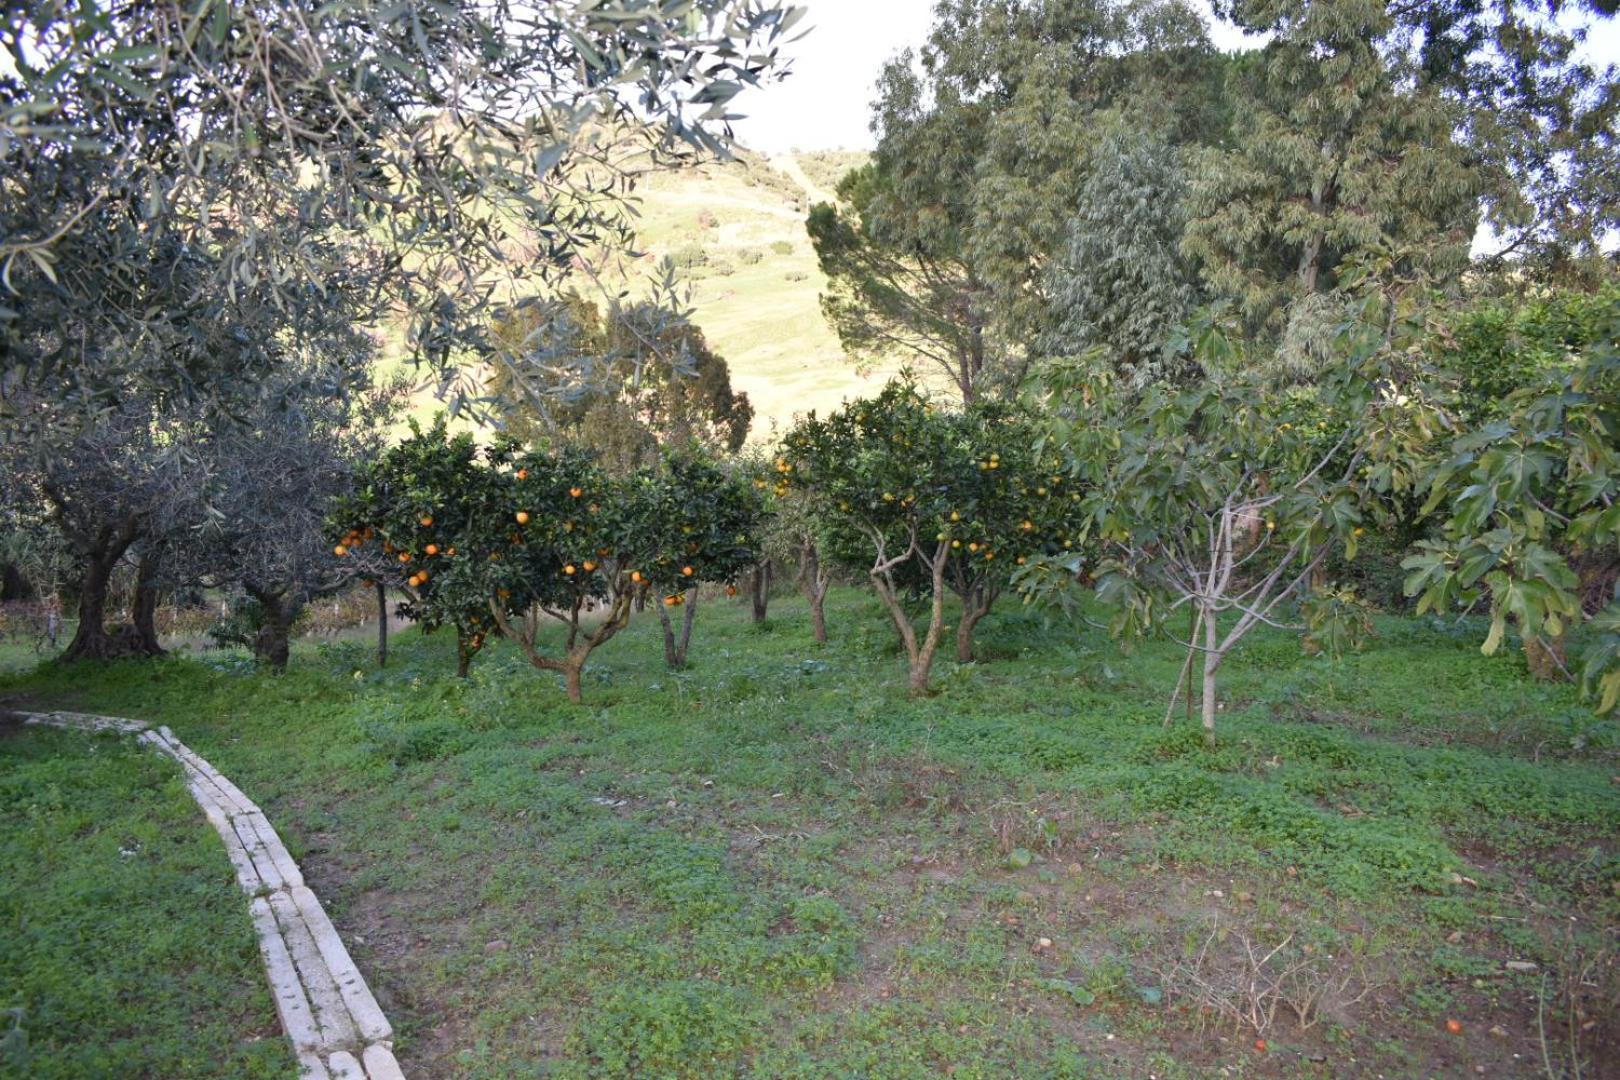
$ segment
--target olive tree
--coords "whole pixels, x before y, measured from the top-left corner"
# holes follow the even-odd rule
[[[732,99],[777,67],[777,47],[801,13],[773,0],[598,0],[457,0],[429,5],[340,1],[312,7],[285,0],[192,4],[139,0],[115,6],[39,2],[10,6],[0,28],[0,230],[0,370],[8,380],[69,371],[79,387],[111,393],[124,379],[195,395],[273,367],[275,335],[250,340],[232,354],[209,349],[210,327],[234,325],[241,309],[275,310],[284,333],[302,338],[315,326],[407,313],[410,351],[446,374],[453,359],[484,341],[490,308],[554,279],[576,256],[600,247],[627,249],[633,221],[625,201],[640,163],[724,152]],[[648,154],[623,154],[626,139],[639,142]]]

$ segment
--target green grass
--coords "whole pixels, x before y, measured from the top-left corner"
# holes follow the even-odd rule
[[[247,909],[218,841],[170,763],[127,739],[50,730],[0,730],[0,971],[0,1076],[21,1078],[156,1077],[285,1077],[294,1067],[267,988]]]
[[[828,647],[810,644],[803,605],[779,600],[761,629],[736,604],[705,603],[688,672],[665,672],[652,619],[643,619],[596,654],[579,709],[509,649],[494,649],[464,683],[451,678],[451,642],[403,634],[388,670],[375,671],[363,642],[303,648],[287,676],[263,676],[235,657],[40,672],[0,681],[0,692],[166,722],[264,805],[332,913],[396,1027],[407,1072],[459,1076],[1059,1076],[1328,1075],[1513,1073],[1569,1058],[1565,1026],[1590,1066],[1615,1048],[1620,805],[1614,726],[1593,719],[1569,687],[1532,684],[1516,657],[1480,657],[1477,628],[1386,618],[1368,652],[1339,661],[1305,657],[1287,635],[1260,634],[1228,663],[1219,747],[1209,752],[1184,719],[1163,730],[1164,697],[1181,660],[1167,643],[1148,643],[1125,655],[1094,631],[1053,626],[1010,605],[986,622],[979,665],[939,664],[934,697],[909,701],[891,633],[870,598],[835,591]],[[1265,950],[1285,940],[1292,999],[1332,986],[1308,1029],[1283,1006],[1257,1053],[1252,1030],[1208,1009],[1232,1003],[1245,942]]]

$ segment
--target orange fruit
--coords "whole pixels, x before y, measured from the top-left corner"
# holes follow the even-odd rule
[[[639,571],[632,571],[631,576],[632,581],[638,583],[642,582],[643,577]]]
[[[528,476],[528,470],[525,468],[520,468],[516,474],[517,479],[522,480],[526,479]]]
[[[433,520],[431,516],[424,515],[420,520],[420,524],[424,527],[428,527],[433,524]]]
[[[737,596],[738,591],[735,585],[727,585],[725,591],[727,596],[732,597]]]
[[[409,552],[401,552],[398,557],[398,561],[401,563],[407,563],[411,561],[411,556]]]
[[[453,556],[456,554],[456,550],[454,546],[452,546],[447,549],[446,554],[448,556]]]
[[[420,584],[424,584],[431,579],[427,571],[419,571],[417,577]]]
[[[1454,1035],[1460,1035],[1463,1031],[1463,1025],[1459,1020],[1453,1019],[1448,1019],[1445,1025],[1448,1032]]]
[[[574,498],[580,498],[583,492],[581,488],[576,486],[569,489],[570,496]]]
[[[428,544],[424,549],[425,554],[429,556],[436,556],[439,552],[439,547],[435,544]]]
[[[345,546],[341,544],[334,546],[333,554],[338,557],[346,556],[348,552]]]
[[[692,576],[695,572],[693,567],[689,565],[682,567],[682,574],[685,576]]]
[[[1262,1038],[1259,1038],[1254,1041],[1254,1046],[1255,1050],[1264,1053],[1267,1049],[1267,1044],[1266,1040]]]
[[[582,564],[583,568],[586,572],[591,572],[595,570],[597,564],[591,561],[587,561]]]
[[[677,603],[678,597],[671,595],[664,598],[664,604],[667,606],[673,606]]]
[[[570,576],[576,573],[576,567],[572,564],[567,564],[563,569],[563,573]]]
[[[518,511],[515,515],[515,519],[519,525],[523,525],[527,524],[531,518],[527,511]]]

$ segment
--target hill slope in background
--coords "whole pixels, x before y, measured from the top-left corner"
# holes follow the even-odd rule
[[[640,259],[615,260],[599,268],[600,282],[578,281],[581,294],[599,301],[604,288],[642,294],[665,256],[675,259],[697,323],[716,352],[728,360],[734,388],[747,393],[755,411],[751,442],[769,442],[798,415],[813,409],[825,413],[847,399],[875,393],[900,366],[898,360],[862,375],[821,315],[819,298],[825,284],[804,225],[812,203],[831,200],[838,179],[868,158],[864,152],[826,151],[768,158],[739,148],[734,160],[645,173],[636,184]],[[383,372],[407,372],[404,324],[394,324],[381,333]],[[415,389],[407,415],[424,423],[446,407],[431,382]],[[458,424],[477,431],[477,422],[464,415]]]
[[[695,317],[714,349],[729,362],[734,387],[747,393],[756,410],[754,440],[769,439],[772,423],[785,428],[797,413],[834,408],[844,399],[874,392],[888,372],[859,375],[820,313],[819,296],[824,284],[803,223],[812,203],[830,198],[837,176],[863,161],[866,155],[841,152],[783,156],[773,160],[741,150],[736,160],[651,175],[639,183],[642,251],[649,274],[663,255],[673,256],[690,282]]]

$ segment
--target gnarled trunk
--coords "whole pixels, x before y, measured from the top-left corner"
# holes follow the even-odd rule
[[[102,553],[85,557],[80,574],[78,604],[78,624],[74,635],[61,659],[68,662],[87,659],[107,659],[115,656],[114,639],[107,631],[105,621],[107,602],[112,573],[118,557],[109,559]]]
[[[132,622],[135,646],[143,656],[159,656],[164,654],[156,626],[156,614],[161,598],[161,592],[157,584],[159,566],[157,558],[150,554],[143,554],[139,561],[132,610]]]
[[[123,626],[109,630],[106,624],[106,613],[113,573],[138,534],[134,519],[129,519],[112,528],[103,528],[92,538],[74,538],[81,558],[81,573],[79,585],[79,621],[74,636],[61,658],[66,662],[89,659],[119,659],[157,655],[160,651],[153,640],[149,649],[133,626]]]
[[[253,644],[253,652],[260,661],[275,671],[285,671],[290,657],[290,638],[292,627],[302,609],[302,600],[295,596],[245,583],[244,588],[261,607],[261,623]]]

